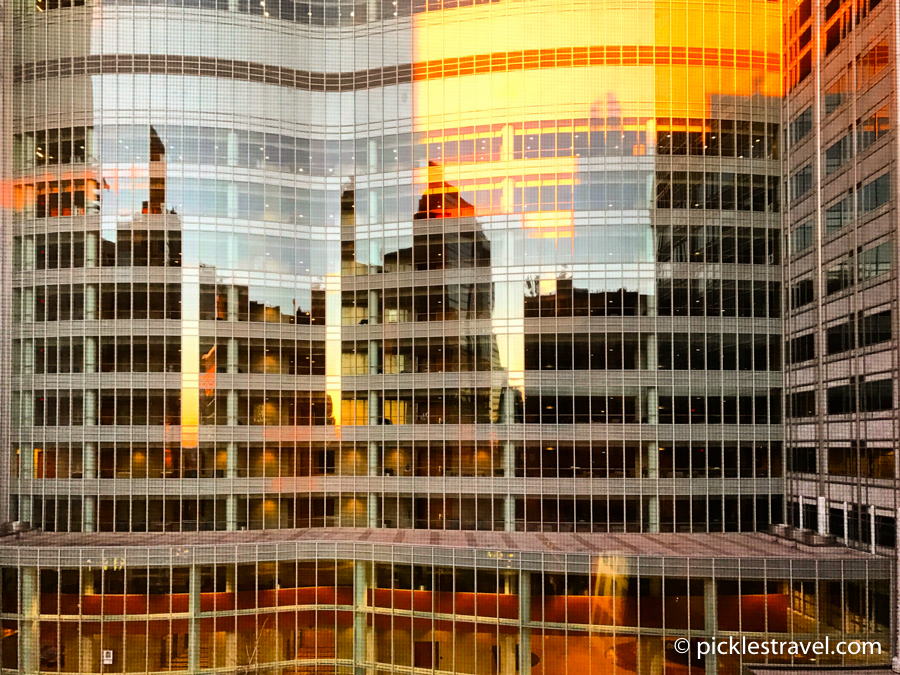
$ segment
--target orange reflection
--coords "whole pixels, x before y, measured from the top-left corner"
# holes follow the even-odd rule
[[[632,145],[622,155],[637,157],[655,153],[655,117],[715,118],[738,103],[757,97],[778,97],[782,94],[781,2],[710,0],[699,5],[678,1],[608,6],[598,2],[576,7],[564,0],[529,0],[525,2],[495,3],[420,14],[413,17],[413,98],[414,128],[428,147],[429,166],[415,175],[432,217],[471,215],[511,214],[529,210],[515,200],[518,186],[575,185],[581,158],[575,147],[569,156],[529,156],[522,143],[552,125],[558,133],[601,131],[615,132]],[[522,217],[523,226],[541,236],[566,236],[566,203],[558,203],[549,215]],[[469,202],[467,193],[486,196]]]

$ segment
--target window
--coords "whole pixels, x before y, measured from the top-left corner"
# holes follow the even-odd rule
[[[867,148],[886,135],[890,130],[890,105],[885,105],[868,117],[857,121],[856,127],[858,151],[862,151]]]
[[[825,212],[825,234],[830,234],[841,229],[852,221],[853,217],[853,201],[852,196],[846,198],[835,204],[827,208]]]
[[[885,379],[872,382],[862,382],[859,387],[860,399],[860,412],[868,412],[888,410],[893,409],[893,384],[891,379]]]
[[[853,262],[851,258],[826,269],[826,294],[829,295],[839,292],[853,285],[855,279]]]
[[[845,414],[856,412],[856,388],[855,384],[847,384],[828,388],[826,392],[826,410],[828,415]]]
[[[810,220],[795,227],[791,233],[791,254],[797,254],[807,249],[813,244],[814,234],[814,221]]]
[[[847,134],[825,150],[824,157],[824,173],[827,175],[836,172],[846,161],[852,157],[853,149],[853,140],[851,135]]]
[[[887,310],[871,315],[860,317],[860,346],[863,347],[892,340],[892,323],[891,310]]]
[[[883,70],[888,63],[889,59],[889,50],[887,40],[883,40],[863,54],[857,57],[857,89],[861,88],[870,80]]]
[[[891,478],[895,477],[894,458],[894,451],[890,448],[873,448],[853,443],[850,447],[834,447],[828,448],[828,473],[832,475],[868,478]]]
[[[815,333],[810,333],[790,340],[789,353],[790,362],[796,364],[815,358]]]
[[[791,418],[804,418],[816,416],[816,393],[813,389],[808,391],[798,392],[790,394],[788,401],[789,405],[788,413]]]
[[[842,105],[849,90],[849,76],[846,73],[837,80],[825,88],[824,101],[824,111],[826,116],[830,115]]]
[[[810,163],[796,172],[790,179],[790,196],[792,200],[796,199],[800,197],[812,188],[813,184],[813,168]]]
[[[76,127],[44,130],[14,135],[14,150],[15,166],[17,170],[49,165],[81,163],[85,162],[93,141],[93,127]],[[74,4],[85,4],[83,0]],[[59,6],[59,0],[55,4]],[[44,4],[49,4],[50,0]]]
[[[827,354],[830,355],[847,351],[855,348],[855,328],[853,320],[841,324],[827,328],[826,332]]]
[[[868,183],[861,188],[858,194],[858,208],[861,213],[872,211],[887,203],[890,199],[890,174],[887,173]]]
[[[817,473],[817,452],[815,447],[794,447],[791,453],[791,471],[799,473]]]
[[[810,303],[815,299],[814,285],[812,277],[798,281],[791,288],[791,308],[795,309]]]
[[[858,278],[860,282],[882,275],[890,271],[892,262],[892,242],[886,242],[862,252],[858,256]]]
[[[811,132],[813,125],[813,111],[811,106],[798,115],[789,126],[788,137],[789,146],[792,146],[804,138]]]

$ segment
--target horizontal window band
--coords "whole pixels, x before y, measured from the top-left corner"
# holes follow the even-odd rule
[[[237,60],[178,55],[114,54],[71,57],[27,63],[14,68],[14,83],[21,83],[56,77],[105,74],[158,74],[217,77],[273,84],[301,90],[334,92],[353,91],[412,82],[477,74],[539,69],[596,66],[659,66],[684,65],[780,72],[780,55],[746,50],[689,49],[674,47],[600,46],[493,53],[340,73],[315,72]]]

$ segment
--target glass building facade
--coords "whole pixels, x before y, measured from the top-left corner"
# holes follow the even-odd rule
[[[823,659],[823,663],[884,663],[890,650],[890,563],[865,552],[833,548],[802,550],[757,533],[792,516],[784,478],[782,275],[782,4],[757,0],[602,2],[548,0],[164,1],[16,0],[11,9],[10,225],[6,231],[5,380],[4,519],[42,530],[0,545],[2,668],[22,673],[199,671],[304,673],[461,672],[740,672],[739,659],[691,660],[672,651],[674,638],[744,633],[805,636],[847,633],[884,644],[884,654]]]
[[[787,140],[785,171],[790,192],[785,223],[789,244],[785,278],[791,293],[786,328],[788,351],[786,382],[789,417],[787,429],[790,504],[786,515],[791,526],[833,536],[850,546],[893,554],[896,547],[898,421],[895,390],[897,353],[897,206],[896,63],[897,31],[895,2],[873,0],[856,3],[798,3],[787,17],[786,34],[791,44],[785,105]]]

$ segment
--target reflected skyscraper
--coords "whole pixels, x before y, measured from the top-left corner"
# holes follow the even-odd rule
[[[735,673],[753,659],[679,652],[676,639],[740,635],[801,639],[839,629],[884,646],[884,654],[822,656],[820,664],[882,664],[891,650],[890,560],[833,545],[806,547],[764,533],[784,520],[781,210],[782,4],[764,0],[630,3],[559,0],[391,0],[75,2],[17,0],[12,12],[12,195],[6,239],[5,388],[12,403],[4,424],[0,575],[0,665],[11,672],[444,673]]]

